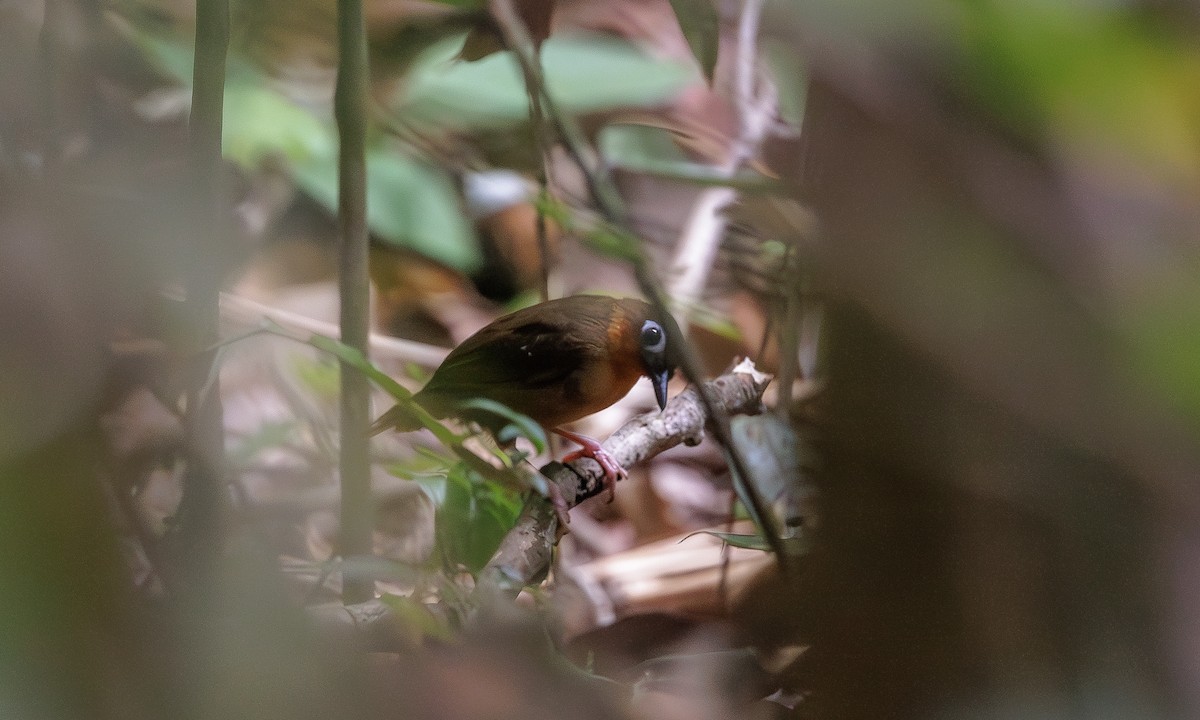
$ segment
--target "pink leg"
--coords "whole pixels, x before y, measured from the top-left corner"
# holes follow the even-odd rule
[[[619,479],[627,477],[627,473],[611,455],[601,447],[600,443],[589,437],[555,427],[552,432],[580,445],[581,449],[571,452],[562,459],[563,464],[585,457],[595,460],[604,471],[603,486],[608,492],[610,503],[615,496],[615,484]]]

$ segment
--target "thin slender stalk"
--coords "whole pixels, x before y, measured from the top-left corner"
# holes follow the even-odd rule
[[[780,417],[786,418],[791,411],[793,396],[793,386],[797,373],[800,331],[804,307],[802,303],[801,289],[797,287],[788,287],[786,293],[785,300],[783,304],[779,346],[780,359],[777,409]]]
[[[341,236],[339,263],[340,324],[342,342],[366,355],[368,350],[369,308],[366,146],[369,81],[365,22],[361,0],[338,0],[339,67],[335,95],[335,112],[339,137],[339,213]],[[370,472],[368,455],[369,387],[367,377],[343,363],[341,372],[340,471],[342,491],[340,549],[344,558],[372,554],[373,505],[370,490]],[[343,578],[343,601],[348,604],[366,601],[375,595],[373,579],[357,576]]]
[[[531,78],[527,74],[525,79],[529,100],[530,115],[533,133],[540,161],[537,173],[538,195],[537,212],[535,220],[535,229],[540,265],[539,292],[542,302],[550,300],[549,278],[550,274],[550,253],[547,224],[544,209],[548,194],[548,184],[547,167],[549,160],[548,152],[550,145],[541,96],[536,90]]]
[[[222,183],[221,146],[224,90],[229,32],[229,8],[227,0],[200,0],[197,4],[195,49],[189,135],[196,233],[185,277],[186,311],[190,324],[192,348],[198,353],[186,385],[185,456],[187,469],[179,512],[179,557],[196,571],[195,581],[205,582],[219,551],[225,487],[223,412],[218,381],[212,377],[211,368],[216,353],[203,351],[215,343],[218,336],[221,259],[216,249],[225,245],[227,200]]]

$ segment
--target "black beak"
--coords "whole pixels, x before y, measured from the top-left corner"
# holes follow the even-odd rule
[[[650,378],[653,385],[656,398],[660,411],[665,408],[667,401],[667,389],[671,372],[664,370],[651,373]]]

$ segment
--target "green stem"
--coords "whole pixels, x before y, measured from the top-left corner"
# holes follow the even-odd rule
[[[338,0],[338,35],[340,59],[335,94],[335,110],[339,139],[339,213],[341,236],[339,259],[339,284],[341,341],[366,356],[368,351],[369,308],[366,146],[369,81],[366,33],[361,0]],[[340,473],[342,492],[340,550],[343,557],[366,556],[372,553],[373,514],[368,453],[369,383],[363,374],[343,362],[341,376]],[[346,604],[366,601],[374,595],[374,581],[366,577],[343,577],[343,599]]]

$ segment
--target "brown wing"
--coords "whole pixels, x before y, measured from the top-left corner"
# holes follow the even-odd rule
[[[608,324],[614,301],[601,297],[576,296],[531,307],[500,319],[480,331],[452,351],[416,399],[436,415],[453,414],[458,403],[469,398],[485,398],[498,401],[537,420],[549,396],[560,398],[564,387],[576,382],[580,371],[606,356]]]

